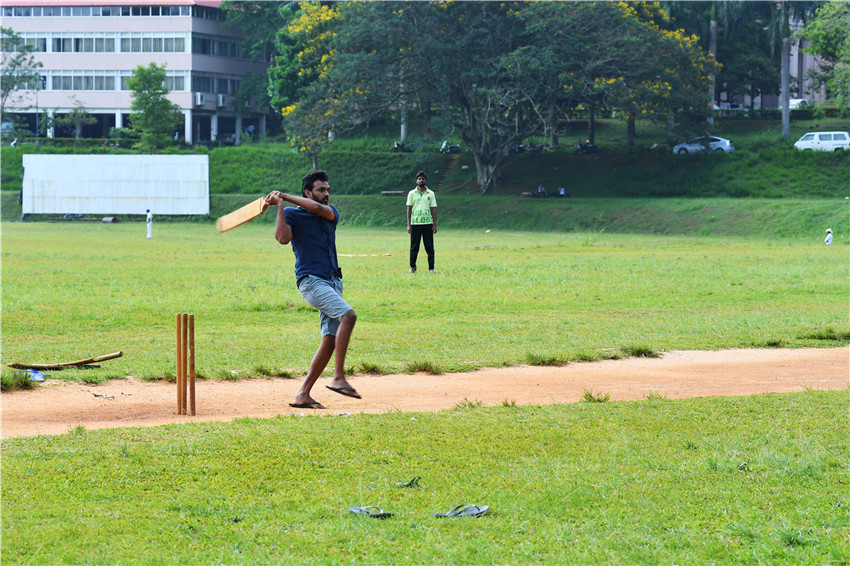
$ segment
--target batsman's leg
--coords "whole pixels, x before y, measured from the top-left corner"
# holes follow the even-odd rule
[[[300,389],[295,398],[294,402],[300,404],[314,401],[310,394],[313,386],[327,365],[334,351],[335,345],[335,337],[331,335],[322,336],[322,340],[312,360],[305,378]]]
[[[334,377],[332,385],[335,387],[341,387],[348,386],[345,376],[345,361],[350,340],[357,318],[356,312],[352,309],[345,314],[340,320],[335,341],[335,366]]]

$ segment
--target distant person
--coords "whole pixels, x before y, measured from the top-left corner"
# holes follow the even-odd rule
[[[544,184],[540,184],[538,187],[537,192],[537,196],[541,198],[543,198],[546,196]]]
[[[564,187],[562,185],[558,190],[559,197],[564,197],[566,196],[566,192]]]
[[[417,175],[415,188],[409,192],[407,199],[407,230],[410,235],[410,254],[409,259],[410,273],[416,273],[417,269],[416,265],[420,247],[420,240],[424,243],[430,272],[435,273],[435,256],[433,238],[437,231],[436,214],[436,202],[435,193],[426,187],[427,177],[424,171],[419,171]]]
[[[149,208],[146,211],[146,216],[147,234],[146,238],[148,239],[152,239],[152,214]]]
[[[826,246],[832,245],[833,241],[833,235],[832,231],[829,227],[827,230],[826,228],[826,236],[824,242]]]

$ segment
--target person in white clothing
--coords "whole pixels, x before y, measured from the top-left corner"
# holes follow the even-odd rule
[[[147,227],[147,234],[146,238],[151,240],[152,236],[152,214],[150,210],[151,209],[147,209],[146,223]]]
[[[827,234],[825,238],[824,242],[826,246],[832,245],[833,241],[833,235],[832,230],[829,228],[825,230]]]

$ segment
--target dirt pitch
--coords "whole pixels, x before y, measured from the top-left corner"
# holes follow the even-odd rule
[[[466,401],[490,406],[514,401],[517,405],[579,402],[585,391],[610,394],[610,400],[640,400],[653,393],[671,399],[692,397],[735,396],[808,390],[847,390],[850,377],[850,347],[826,349],[774,349],[706,351],[671,351],[658,358],[643,358],[572,364],[562,367],[517,367],[483,370],[469,373],[437,375],[412,374],[355,377],[350,380],[364,398],[360,400],[344,397],[325,389],[330,378],[320,378],[312,395],[326,406],[326,410],[293,409],[288,406],[300,384],[300,379],[245,379],[231,382],[207,380],[197,381],[197,417],[176,415],[176,385],[168,382],[145,382],[130,378],[94,385],[49,380],[35,390],[4,393],[0,397],[2,408],[2,438],[62,434],[81,424],[88,429],[152,426],[174,423],[232,420],[241,417],[273,417],[279,414],[315,415],[446,410]]]

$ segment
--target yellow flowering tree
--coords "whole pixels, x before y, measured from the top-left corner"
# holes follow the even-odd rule
[[[670,110],[692,112],[704,116],[710,107],[707,99],[709,74],[716,68],[713,58],[701,49],[696,38],[672,27],[668,16],[658,2],[554,3],[531,3],[517,14],[525,24],[530,44],[513,54],[517,68],[523,67],[531,71],[533,79],[525,81],[525,90],[542,120],[548,121],[554,133],[558,124],[574,118],[579,111],[588,117],[587,140],[594,142],[595,113],[600,109],[617,110],[630,121],[631,131],[636,117],[665,120]]]
[[[334,29],[339,20],[341,7],[331,6],[318,2],[301,2],[286,26],[278,32],[277,49],[279,53],[269,74],[272,104],[278,109],[287,135],[294,149],[310,156],[314,168],[318,167],[318,156],[329,141],[344,109],[336,88],[328,82],[334,59],[332,45],[335,33]]]

